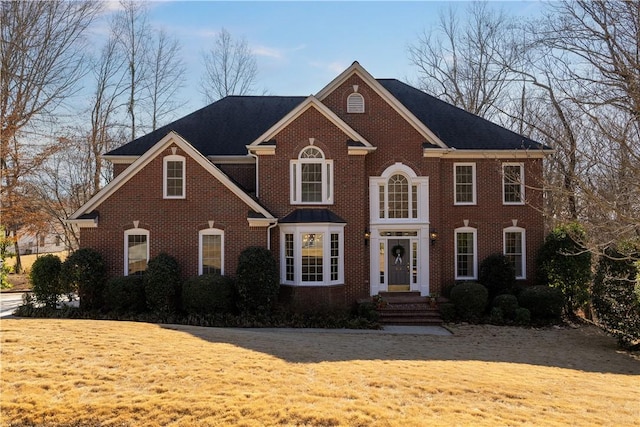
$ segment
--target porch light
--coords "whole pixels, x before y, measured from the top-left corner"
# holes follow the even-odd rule
[[[365,228],[364,235],[364,242],[365,246],[367,246],[371,235],[370,230],[367,228]]]
[[[430,232],[429,236],[430,236],[431,245],[434,245],[438,238],[438,232],[434,229],[433,228]]]

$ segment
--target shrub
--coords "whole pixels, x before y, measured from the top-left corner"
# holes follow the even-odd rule
[[[492,302],[492,307],[496,308],[500,308],[505,318],[514,320],[516,311],[519,306],[517,298],[515,295],[507,294],[503,294],[495,297]]]
[[[527,326],[530,324],[531,320],[531,315],[529,310],[525,308],[521,307],[520,307],[516,309],[515,316],[515,323],[518,325],[523,326]]]
[[[379,313],[376,308],[376,304],[373,302],[363,302],[357,304],[357,309],[355,315],[360,318],[365,319],[370,322],[379,322]]]
[[[61,278],[67,289],[77,292],[80,298],[80,307],[84,309],[97,309],[103,306],[102,296],[106,279],[106,268],[101,254],[93,249],[84,248],[76,251],[67,258],[62,265],[61,272]]]
[[[584,307],[589,300],[589,285],[591,281],[591,255],[580,242],[584,241],[586,235],[584,230],[579,224],[573,223],[557,227],[547,236],[543,245],[540,249],[537,259],[539,283],[560,289],[565,297],[567,315],[572,315],[576,309]]]
[[[184,283],[182,289],[182,304],[185,311],[190,314],[196,314],[231,313],[235,312],[237,297],[234,280],[228,277],[215,274],[208,274],[191,278]]]
[[[265,248],[259,247],[249,247],[240,254],[236,274],[236,282],[239,298],[239,304],[240,308],[243,313],[256,313],[269,314],[278,296],[280,286],[279,281],[279,274],[277,265],[270,251]]]
[[[531,319],[543,323],[556,322],[561,320],[562,312],[565,305],[564,297],[562,293],[559,289],[543,285],[536,285],[524,289],[520,294],[518,300],[520,306],[526,308],[530,311]]]
[[[456,309],[455,304],[449,302],[439,304],[439,308],[441,317],[444,323],[448,323],[456,321]]]
[[[161,253],[149,261],[147,268],[143,276],[144,289],[146,297],[147,307],[156,313],[165,315],[175,312],[178,306],[179,291],[181,286],[180,283],[180,267],[176,259],[165,253]]]
[[[480,284],[475,282],[464,282],[455,286],[451,291],[451,302],[455,305],[458,316],[464,321],[477,321],[482,315],[486,309],[488,298],[488,292],[487,288]]]
[[[37,302],[44,304],[48,307],[55,308],[60,299],[61,295],[65,294],[67,290],[60,280],[61,265],[63,264],[58,256],[49,254],[37,258],[32,266],[30,274],[30,281],[32,285],[33,293]]]
[[[636,291],[640,286],[640,263],[634,263],[633,258],[637,258],[637,255],[629,255],[629,250],[620,250],[616,248],[608,248],[598,262],[593,284],[593,305],[597,315],[599,323],[607,330],[615,335],[618,340],[619,345],[625,348],[630,348],[636,345],[640,340],[640,296]]]
[[[515,269],[507,257],[500,253],[496,253],[489,256],[482,261],[479,267],[478,278],[479,283],[486,287],[489,293],[489,298],[492,299],[498,295],[506,293],[511,293],[515,283]]]
[[[107,281],[103,292],[104,307],[106,311],[125,312],[139,313],[144,311],[146,308],[145,292],[142,275],[114,277]]]
[[[505,321],[504,316],[503,310],[499,307],[492,307],[490,314],[490,323],[496,325],[503,325]]]

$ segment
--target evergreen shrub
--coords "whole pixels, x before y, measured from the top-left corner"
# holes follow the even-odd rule
[[[97,309],[103,306],[102,296],[106,279],[106,269],[104,261],[101,254],[93,249],[84,248],[75,251],[62,263],[61,274],[61,279],[68,290],[78,293],[80,300],[80,307],[83,309]]]
[[[492,299],[498,295],[508,293],[512,293],[515,282],[515,271],[513,266],[506,256],[500,253],[489,255],[489,256],[482,261],[479,267],[478,276],[478,281],[487,288],[489,294],[489,298]]]
[[[456,285],[451,291],[450,296],[451,302],[455,305],[457,314],[461,320],[466,321],[477,322],[481,317],[487,307],[488,297],[488,291],[486,287],[476,282],[464,282]]]
[[[150,260],[143,275],[143,280],[147,306],[153,312],[163,315],[174,313],[177,309],[179,305],[179,301],[181,285],[180,267],[176,259],[165,253],[161,253]]]
[[[48,254],[37,258],[32,266],[29,277],[32,287],[33,294],[37,302],[45,305],[50,308],[56,308],[58,301],[60,301],[61,296],[67,293],[65,286],[60,279],[61,268],[62,264],[60,259],[57,255]]]
[[[492,302],[492,307],[496,308],[500,308],[504,316],[504,318],[513,320],[515,317],[516,311],[519,306],[517,298],[515,295],[507,294],[503,294],[495,297]]]
[[[537,285],[526,288],[522,291],[517,299],[520,306],[529,309],[532,321],[542,323],[552,323],[560,321],[565,303],[564,294],[558,289],[543,285]]]
[[[183,310],[190,314],[234,313],[236,311],[237,295],[234,281],[229,277],[216,274],[209,274],[190,278],[183,284],[182,291],[182,300]]]
[[[129,276],[123,276],[111,278],[106,283],[103,294],[104,306],[105,311],[111,311],[125,313],[140,313],[146,310],[146,305],[145,292],[142,275],[133,275]]]
[[[258,313],[266,315],[271,313],[274,305],[277,300],[280,288],[278,267],[274,258],[270,251],[262,247],[250,247],[242,251],[239,257],[236,273],[236,282],[239,298],[239,308],[244,313]]]

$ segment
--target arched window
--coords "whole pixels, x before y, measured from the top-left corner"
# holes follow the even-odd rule
[[[393,174],[385,183],[379,187],[380,195],[380,218],[395,219],[415,219],[418,215],[418,186],[410,183],[409,178],[402,174]]]
[[[318,148],[313,146],[309,146],[302,150],[299,155],[297,160],[291,161],[291,204],[332,204],[333,161],[325,159],[324,153]]]
[[[364,98],[361,94],[357,93],[351,93],[347,98],[347,113],[365,113],[365,103]]]

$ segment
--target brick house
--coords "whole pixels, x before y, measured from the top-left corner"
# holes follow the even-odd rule
[[[386,291],[412,290],[428,296],[457,280],[477,279],[479,262],[496,251],[506,254],[516,267],[518,279],[527,285],[534,276],[535,255],[544,238],[542,207],[542,161],[551,150],[531,140],[457,108],[395,79],[375,79],[356,61],[314,96],[305,97],[229,96],[104,155],[114,166],[114,179],[69,218],[81,228],[81,245],[102,252],[112,276],[134,274],[144,270],[149,259],[164,251],[178,259],[185,277],[212,272],[234,275],[239,252],[250,245],[270,248],[281,269],[282,299],[304,306],[319,304],[347,306],[358,299]]]

